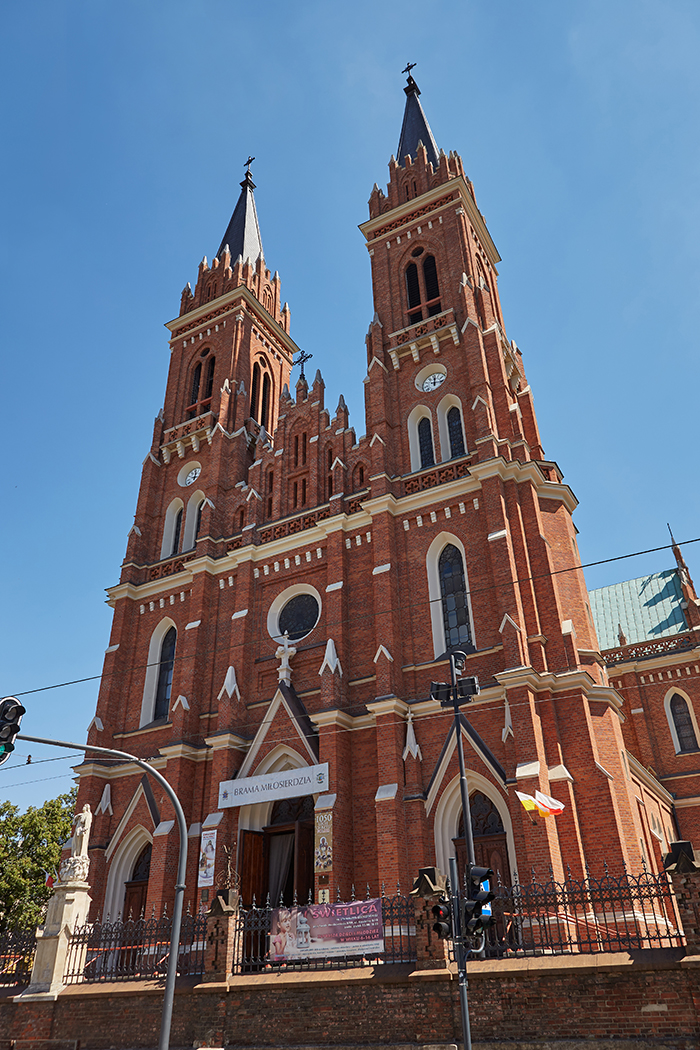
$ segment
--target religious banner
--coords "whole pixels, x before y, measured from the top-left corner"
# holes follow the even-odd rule
[[[315,812],[314,870],[316,874],[332,872],[333,866],[333,810]]]
[[[310,766],[257,776],[220,782],[218,806],[220,809],[301,796],[327,791],[329,782],[329,767],[327,763]]]
[[[269,955],[270,962],[280,962],[322,957],[326,958],[342,956],[374,956],[384,951],[382,908],[381,898],[347,903],[310,905],[302,907],[280,908],[272,910]]]
[[[198,869],[198,887],[211,887],[214,883],[214,874],[216,850],[216,844],[217,830],[206,830],[201,832],[200,855]]]

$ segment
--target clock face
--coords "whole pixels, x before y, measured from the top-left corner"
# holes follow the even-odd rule
[[[444,381],[446,377],[444,373],[440,372],[435,372],[428,376],[427,376],[423,382],[422,387],[423,391],[430,392],[436,390]]]
[[[185,485],[188,486],[195,482],[199,476],[201,472],[201,467],[195,467],[188,473],[185,479]]]

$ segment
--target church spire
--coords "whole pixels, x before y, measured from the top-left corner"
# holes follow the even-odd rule
[[[411,156],[415,161],[416,151],[420,141],[427,150],[427,160],[436,168],[439,162],[438,148],[419,99],[420,91],[410,72],[412,67],[410,63],[404,71],[408,73],[407,85],[404,90],[407,97],[397,155],[397,159],[400,166],[404,168],[406,156]]]
[[[227,245],[233,262],[240,256],[243,262],[249,261],[254,265],[263,252],[260,231],[253,192],[255,187],[250,171],[250,165],[255,158],[249,156],[244,180],[240,183],[241,193],[216,256],[220,258]]]

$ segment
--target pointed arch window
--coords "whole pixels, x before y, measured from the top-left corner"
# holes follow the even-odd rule
[[[406,281],[409,312],[409,325],[422,320],[423,314],[420,306],[421,302],[421,291],[419,281],[417,264],[411,262],[407,268],[406,273]]]
[[[170,554],[174,555],[179,552],[183,517],[183,508],[181,507],[177,512],[174,525],[172,547]]]
[[[202,515],[204,507],[204,500],[201,500],[197,506],[196,515],[194,526],[193,543],[193,547],[198,538],[201,524]]]
[[[429,254],[423,259],[421,268],[414,262],[409,263],[405,272],[409,325],[416,323],[426,318],[440,313],[442,309],[436,260],[433,255]]]
[[[444,631],[447,650],[461,645],[471,643],[472,635],[466,587],[466,580],[462,555],[456,546],[448,543],[441,553],[438,564],[438,571],[440,583]]]
[[[215,366],[215,356],[207,356],[211,353],[207,347],[202,353],[192,372],[189,394],[189,402],[186,412],[186,419],[192,419],[209,411],[211,407]]]
[[[465,455],[465,448],[461,414],[458,406],[454,406],[447,412],[447,422],[451,459]]]
[[[177,634],[175,627],[171,627],[164,636],[161,648],[154,712],[154,720],[167,717],[168,713],[171,694]]]
[[[697,751],[698,747],[696,735],[687,700],[676,692],[670,700],[670,712],[676,732],[680,752]]]
[[[327,468],[327,499],[330,500],[333,493],[333,474],[332,470],[333,464],[333,453],[332,448],[328,448],[326,452]]]
[[[250,414],[252,418],[257,420],[257,407],[260,384],[260,365],[256,362],[253,367],[253,373],[251,391]]]
[[[429,417],[425,416],[420,420],[418,427],[418,434],[421,468],[422,469],[427,467],[434,466],[435,462],[431,423]]]
[[[260,425],[269,431],[269,412],[271,385],[271,381],[269,373],[265,372],[262,381],[262,396],[260,416]]]

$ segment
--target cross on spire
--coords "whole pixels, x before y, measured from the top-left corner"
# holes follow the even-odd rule
[[[293,362],[294,365],[300,365],[301,369],[300,378],[303,379],[305,378],[304,367],[305,362],[311,359],[314,355],[301,350],[298,357],[296,361]]]
[[[250,175],[250,165],[255,161],[255,157],[250,155],[244,165],[246,168],[246,175]]]
[[[416,65],[416,63],[412,63],[408,62],[404,70],[402,70],[402,73],[407,73],[410,77],[411,71]]]

